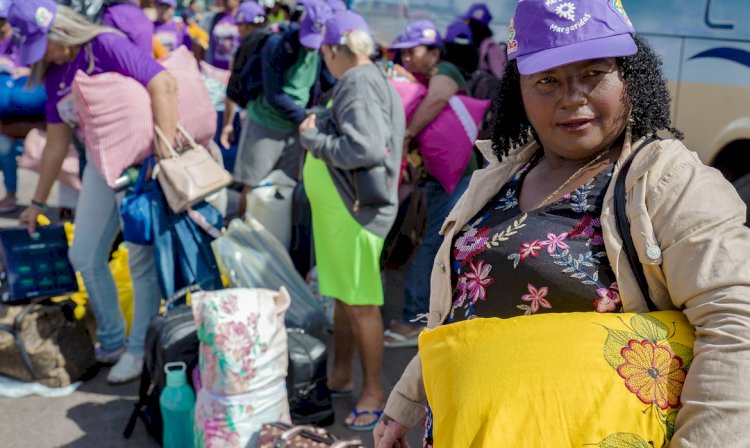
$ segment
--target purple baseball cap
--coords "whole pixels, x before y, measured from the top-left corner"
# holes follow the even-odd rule
[[[246,1],[240,4],[235,15],[236,23],[239,24],[261,24],[265,22],[266,12],[264,8],[258,4],[252,1]]]
[[[525,75],[539,73],[557,67],[585,60],[602,58],[630,56],[638,52],[633,37],[635,31],[624,9],[620,0],[519,0],[514,17],[510,23],[507,50],[509,60],[517,59],[519,72]]]
[[[47,47],[47,34],[54,21],[57,10],[55,2],[51,0],[25,0],[12,2],[8,14],[8,20],[19,39],[20,44],[18,54],[20,65],[29,66],[39,61],[44,57]]]
[[[396,39],[390,49],[400,49],[413,48],[421,45],[432,46],[443,46],[443,41],[438,29],[435,24],[428,20],[418,20],[408,25],[405,32]]]
[[[331,9],[327,4],[320,1],[311,1],[305,1],[304,11],[300,20],[300,25],[299,40],[302,45],[308,48],[315,49],[319,49],[323,41],[323,30],[326,22],[331,14]]]
[[[487,26],[492,20],[492,15],[489,10],[488,6],[484,3],[473,3],[468,9],[460,18],[465,20],[472,19],[477,21]]]
[[[461,45],[469,45],[473,43],[471,27],[462,21],[455,21],[448,26],[446,30],[445,41]]]
[[[170,7],[176,8],[177,6],[177,0],[157,0],[156,4],[159,5],[166,5]]]
[[[371,32],[365,20],[359,15],[349,10],[345,10],[333,14],[333,16],[326,22],[323,44],[328,45],[343,45],[343,39],[348,32],[355,30],[360,30],[369,33]]]

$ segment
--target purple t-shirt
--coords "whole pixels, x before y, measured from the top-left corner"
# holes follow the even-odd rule
[[[51,64],[46,75],[47,100],[46,105],[47,122],[51,124],[67,123],[73,126],[77,126],[77,118],[73,100],[71,85],[78,70],[82,70],[91,76],[102,73],[113,72],[133,78],[146,87],[151,79],[165,68],[128,40],[112,33],[105,33],[96,37],[88,44],[83,46],[72,62],[64,65]],[[90,46],[90,52],[93,56],[93,65],[88,55],[87,46]]]
[[[181,45],[185,45],[188,49],[192,49],[192,43],[190,37],[186,32],[184,24],[180,21],[179,23],[174,20],[170,20],[169,22],[160,23],[156,22],[154,24],[154,37],[170,52],[176,49]]]
[[[222,18],[217,21],[211,33],[212,65],[218,68],[224,69],[228,69],[236,51],[240,43],[240,38],[235,16],[232,14],[225,14]]]
[[[108,7],[102,15],[101,24],[107,26],[117,29],[124,33],[129,40],[144,52],[149,55],[153,55],[153,45],[152,38],[154,30],[154,24],[139,7],[133,4],[122,3]]]

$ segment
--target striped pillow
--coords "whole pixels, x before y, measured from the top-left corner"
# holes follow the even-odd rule
[[[153,119],[150,97],[145,87],[133,79],[113,72],[92,76],[79,71],[76,75],[73,87],[77,111],[87,150],[87,156],[111,187],[124,170],[142,161],[153,152]],[[175,78],[178,91],[179,122],[200,144],[207,145],[214,135],[216,128],[216,113],[195,60],[188,50],[182,46],[161,63]]]

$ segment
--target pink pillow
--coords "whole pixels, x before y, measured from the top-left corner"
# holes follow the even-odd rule
[[[426,168],[430,174],[436,178],[449,193],[453,192],[468,164],[478,132],[478,128],[490,104],[490,100],[480,100],[460,95],[456,95],[451,98],[448,105],[416,138]],[[408,122],[427,93],[427,88],[418,83],[392,82],[402,100]]]
[[[142,161],[153,152],[153,118],[149,94],[144,86],[133,79],[114,73],[108,73],[92,76],[78,71],[73,84],[76,106],[86,146],[88,158],[111,186],[124,170]],[[175,79],[177,84],[179,121],[198,143],[206,145],[212,140],[216,129],[216,113],[194,58],[187,49],[181,47],[170,54],[162,63]]]
[[[32,129],[27,135],[24,141],[24,151],[19,160],[18,166],[25,169],[38,173],[40,172],[41,160],[42,155],[47,139],[45,131],[37,129]],[[63,162],[62,169],[58,178],[60,182],[72,188],[77,191],[81,191],[81,181],[79,175],[80,163],[78,151],[72,143]]]

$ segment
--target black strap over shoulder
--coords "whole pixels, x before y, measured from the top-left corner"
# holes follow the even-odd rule
[[[615,218],[618,232],[623,241],[623,248],[626,254],[630,266],[635,276],[642,294],[647,304],[649,311],[657,311],[658,309],[650,297],[647,281],[635,247],[630,229],[630,224],[626,212],[626,192],[625,183],[628,171],[635,157],[641,149],[660,138],[654,135],[649,138],[636,148],[624,163],[618,175],[615,186],[614,197]]]

